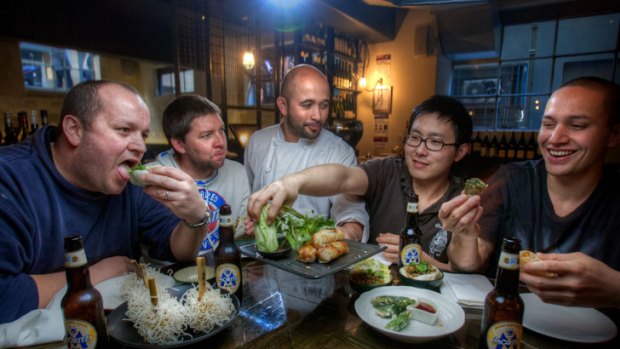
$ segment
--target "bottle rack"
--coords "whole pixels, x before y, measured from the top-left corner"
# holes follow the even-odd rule
[[[294,64],[311,64],[326,74],[331,90],[332,100],[330,114],[330,123],[334,120],[357,120],[357,92],[358,47],[359,43],[357,39],[350,38],[340,33],[334,28],[325,26],[320,22],[309,24],[295,34]]]

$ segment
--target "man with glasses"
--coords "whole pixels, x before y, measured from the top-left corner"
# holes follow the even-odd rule
[[[406,205],[413,193],[419,195],[420,227],[423,233],[422,247],[428,260],[429,255],[433,258],[432,263],[442,268],[448,268],[447,248],[452,234],[443,229],[437,216],[441,204],[460,194],[463,188],[463,182],[450,174],[452,165],[460,160],[467,154],[472,130],[472,120],[461,103],[452,98],[444,96],[434,96],[424,101],[414,109],[410,119],[410,129],[405,140],[404,158],[390,157],[371,160],[354,167],[331,164],[318,166],[287,176],[251,195],[248,205],[249,214],[257,218],[261,209],[268,201],[272,201],[269,217],[273,218],[284,202],[291,202],[300,194],[321,196],[345,193],[357,195],[365,199],[370,218],[370,235],[369,242],[387,246],[385,257],[394,263],[398,261],[399,233],[405,223]]]

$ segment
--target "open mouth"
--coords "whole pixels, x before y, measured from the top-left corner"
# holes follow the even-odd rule
[[[575,151],[567,150],[554,150],[548,149],[548,153],[553,157],[563,157],[571,155],[575,153]]]

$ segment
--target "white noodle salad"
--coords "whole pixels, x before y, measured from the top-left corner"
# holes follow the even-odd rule
[[[198,297],[198,288],[192,288],[187,291],[182,298],[183,303],[187,310],[188,320],[189,327],[198,332],[208,332],[212,330],[217,326],[223,325],[231,317],[235,310],[233,303],[229,295],[221,294],[219,290],[207,289],[199,302]]]
[[[155,306],[151,304],[150,296],[146,290],[147,297],[143,297],[140,293],[137,297],[128,299],[128,308],[126,315],[129,320],[133,322],[133,325],[146,342],[150,343],[165,344],[171,344],[180,342],[183,335],[190,335],[185,332],[187,326],[186,321],[187,317],[186,313],[187,309],[175,298],[164,292],[158,294],[158,300],[159,304]]]

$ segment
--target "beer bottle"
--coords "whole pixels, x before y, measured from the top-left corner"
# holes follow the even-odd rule
[[[422,234],[419,227],[418,216],[418,196],[414,193],[407,204],[407,211],[405,224],[400,233],[399,260],[399,269],[412,263],[420,263],[422,250],[421,247]]]
[[[486,296],[482,320],[479,348],[521,348],[521,343],[523,330],[522,325],[524,310],[524,304],[518,292],[519,276],[519,260],[520,240],[513,237],[504,239],[498,265],[494,289]]]
[[[217,287],[226,290],[237,297],[241,303],[242,297],[242,280],[241,257],[239,250],[234,241],[234,233],[233,224],[231,216],[231,207],[227,205],[220,206],[219,217],[219,222],[220,242],[215,254],[215,259],[216,267],[215,272]]]
[[[67,291],[61,302],[65,326],[67,348],[105,348],[109,346],[109,340],[101,293],[92,286],[86,257],[81,236],[74,235],[64,238],[65,258],[65,268],[67,280]]]

